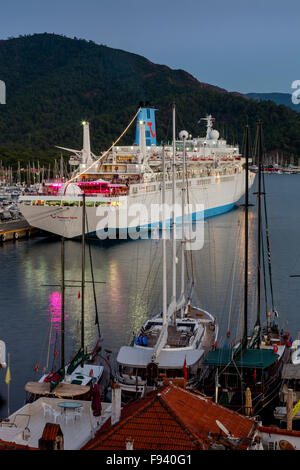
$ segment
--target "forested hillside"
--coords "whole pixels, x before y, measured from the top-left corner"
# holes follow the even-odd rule
[[[173,70],[164,65],[157,65],[141,56],[83,40],[45,33],[8,39],[0,41],[0,79],[5,81],[7,89],[7,104],[0,106],[0,159],[5,164],[16,165],[18,160],[22,162],[37,160],[47,162],[59,157],[60,152],[54,145],[81,148],[82,136],[81,121],[86,120],[90,121],[92,151],[97,154],[106,149],[121,132],[135,113],[140,101],[148,101],[157,108],[157,132],[159,140],[171,139],[171,106],[175,101],[177,110],[177,132],[185,127],[193,136],[205,133],[204,124],[198,125],[199,119],[209,113],[216,117],[216,127],[229,143],[242,143],[243,127],[247,123],[251,126],[253,139],[256,120],[262,119],[264,127],[265,146],[268,151],[279,151],[289,155],[300,155],[300,114],[283,105],[278,105],[270,101],[260,103],[237,93],[230,93],[220,88],[200,82],[184,70]],[[123,139],[122,143],[131,143],[134,138],[134,127]]]

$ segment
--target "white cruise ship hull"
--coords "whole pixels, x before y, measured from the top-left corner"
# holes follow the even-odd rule
[[[139,227],[148,229],[151,224],[161,223],[161,217],[152,213],[151,208],[161,203],[161,183],[140,183],[132,188],[129,195],[114,197],[96,196],[86,197],[86,233],[101,235],[109,229],[111,234],[116,231]],[[31,226],[36,227],[44,231],[68,238],[73,238],[82,235],[82,207],[80,207],[82,196],[22,196],[19,200],[19,210]],[[233,174],[189,179],[186,201],[192,206],[191,215],[194,220],[213,216],[230,211],[245,193],[245,175],[244,170]],[[166,203],[171,205],[172,197],[171,182],[166,184]],[[176,182],[176,204],[181,205],[181,182]],[[249,187],[253,184],[255,173],[249,173]],[[177,220],[181,220],[180,215]]]

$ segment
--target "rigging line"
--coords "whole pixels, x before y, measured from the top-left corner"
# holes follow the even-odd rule
[[[236,249],[235,252],[234,256],[233,269],[232,275],[231,292],[230,297],[229,314],[228,318],[227,331],[229,331],[231,317],[232,309],[233,294],[235,277],[236,276],[237,262],[237,255],[239,250]],[[236,240],[239,241],[240,239],[241,227],[241,223],[239,223],[239,228],[237,234]]]
[[[188,173],[188,169],[186,164],[186,170],[185,168],[186,174],[186,178],[185,176],[186,183],[187,197],[188,207],[191,207],[189,206],[190,202],[189,186]],[[190,249],[191,270],[191,277],[193,284],[194,282],[194,273],[193,254],[193,250]],[[191,239],[191,228],[192,220],[189,221],[189,225],[190,241]]]
[[[51,334],[51,329],[52,325],[51,324],[48,328],[48,330],[44,339],[44,340],[41,352],[40,358],[38,364],[40,364],[42,360],[42,356],[44,356],[45,346],[46,348],[46,343],[48,338]]]
[[[77,174],[65,183],[65,187],[64,194],[65,194],[67,186],[73,181],[89,171],[92,167],[101,161],[102,165],[102,161],[116,144],[118,143],[123,136],[128,130],[131,126],[135,120],[139,113],[141,108],[140,107],[127,126],[123,131],[119,137],[112,143],[108,150],[107,150],[85,170],[78,174]]]
[[[90,238],[88,237],[87,236],[88,246],[89,258],[90,262],[91,276],[93,289],[93,293],[95,309],[95,324],[97,325],[99,340],[101,337],[101,333],[100,328],[98,310],[97,305],[96,290],[95,290],[94,273],[92,260],[91,249]],[[87,235],[89,232],[87,212],[87,210],[85,215],[86,219]]]
[[[265,255],[265,250],[263,236],[263,230],[261,227],[261,236],[262,254],[262,260],[263,274],[263,278],[264,292],[265,308],[266,318],[269,318],[267,317],[268,309],[268,305],[267,290],[266,275],[265,258],[264,253]]]
[[[266,200],[266,196],[265,181],[264,174],[263,172],[262,179],[263,186],[263,190],[264,198],[263,196],[264,204],[265,226],[266,235],[267,251],[268,261],[269,279],[270,289],[272,308],[273,313],[275,310],[274,302],[273,287],[272,271],[271,262],[271,255],[270,240],[268,223],[267,208]]]
[[[52,370],[51,368],[52,372],[54,369],[54,365],[56,357],[55,358],[56,347],[57,341],[57,337],[58,335],[56,330],[55,340],[54,347],[53,361],[52,364]]]
[[[52,337],[52,331],[53,327],[52,323],[51,323],[49,331],[49,336],[48,349],[46,363],[44,368],[44,372],[48,371],[49,369],[50,350],[51,341]]]

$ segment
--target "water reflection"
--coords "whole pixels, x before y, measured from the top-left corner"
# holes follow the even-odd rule
[[[37,379],[33,366],[47,355],[49,328],[52,323],[54,333],[53,348],[55,340],[59,351],[59,343],[61,312],[61,296],[60,289],[61,277],[60,240],[53,238],[36,238],[5,244],[0,248],[1,274],[1,337],[6,343],[11,360],[11,409],[15,410],[23,404],[25,382]],[[112,360],[114,360],[120,347],[129,343],[133,335],[147,318],[159,312],[162,306],[161,245],[155,240],[144,240],[102,243],[98,241],[91,242],[91,252],[93,263],[97,304],[101,331],[104,339],[104,347],[113,351]],[[193,268],[195,280],[194,304],[204,308],[217,317],[220,327],[220,342],[231,341],[242,332],[244,257],[244,232],[243,209],[239,208],[229,213],[204,221],[205,237],[203,249],[193,253]],[[298,313],[300,306],[300,280],[290,279],[288,275],[300,272],[300,254],[299,250],[300,224],[297,219],[299,175],[275,176],[268,178],[272,189],[268,193],[270,205],[269,222],[271,237],[275,302],[284,325],[295,338],[299,328]],[[65,338],[66,342],[65,355],[67,361],[80,347],[81,301],[78,297],[81,277],[81,241],[69,240],[65,242],[65,278],[71,281],[65,291]],[[250,209],[249,272],[249,329],[254,325],[256,314],[256,260],[255,207]],[[85,293],[85,342],[89,349],[94,346],[98,333],[95,323],[95,307],[92,283],[87,283]],[[7,392],[4,380],[4,374],[0,372],[0,395],[6,397]],[[88,246],[86,260],[86,280],[91,281]],[[167,242],[168,273],[171,273],[171,244]],[[180,242],[177,246],[178,266],[180,271]],[[171,292],[171,275],[168,279],[168,297]],[[180,292],[180,274],[177,280],[177,292]],[[226,338],[226,333],[229,328],[231,337]],[[191,275],[191,263],[187,274]],[[5,415],[5,408],[1,413]]]

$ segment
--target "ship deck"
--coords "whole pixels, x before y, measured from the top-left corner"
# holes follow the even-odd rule
[[[200,309],[192,307],[189,313],[183,318],[177,317],[176,322],[176,326],[172,324],[168,324],[168,333],[166,346],[170,348],[184,348],[189,346],[192,338],[198,333],[199,335],[199,327],[202,331],[200,332],[201,340],[201,347],[206,352],[211,349],[216,334],[215,331],[215,327],[212,318],[204,311]],[[153,348],[157,341],[162,327],[162,323],[154,319],[149,321],[147,327],[142,334],[147,340],[147,346]],[[196,328],[195,320],[197,321],[198,327]]]

